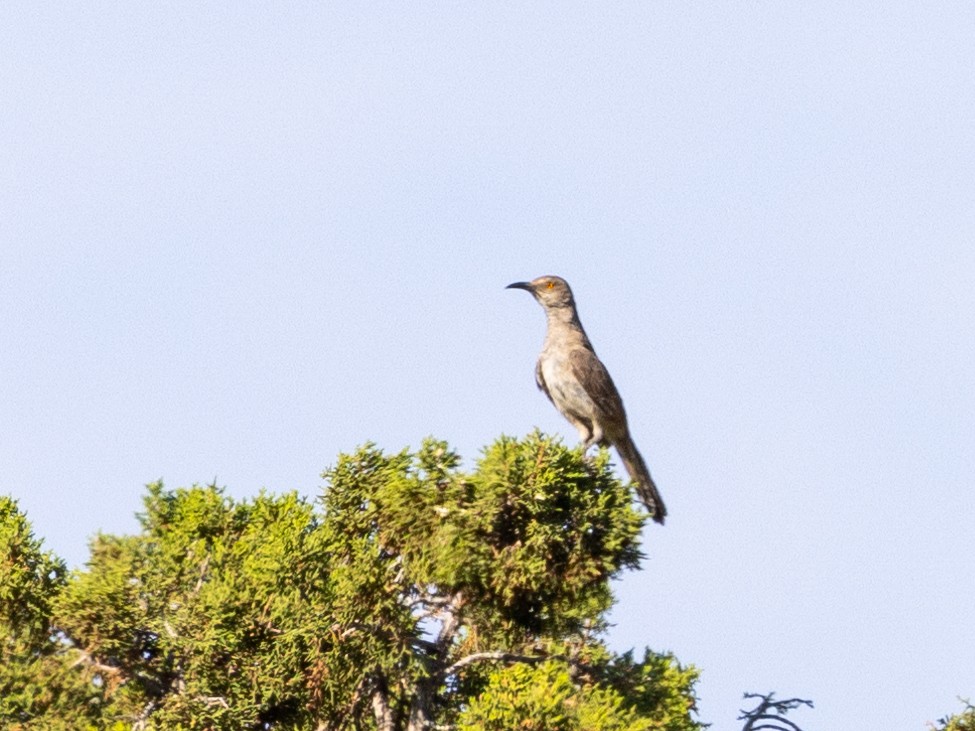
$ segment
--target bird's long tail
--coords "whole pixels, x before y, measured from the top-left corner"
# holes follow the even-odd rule
[[[636,491],[638,496],[655,522],[663,524],[667,511],[664,503],[644,461],[631,438],[627,435],[614,445],[630,477],[635,483]]]

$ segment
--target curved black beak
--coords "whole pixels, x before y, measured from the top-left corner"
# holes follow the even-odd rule
[[[505,287],[507,289],[516,288],[525,290],[529,292],[533,292],[533,289],[531,283],[522,281],[523,282],[515,282],[510,284]]]

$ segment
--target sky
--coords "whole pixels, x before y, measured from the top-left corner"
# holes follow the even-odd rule
[[[584,326],[624,398],[633,434],[670,509],[667,526],[644,529],[644,567],[619,579],[609,641],[616,650],[649,646],[702,668],[700,719],[731,730],[746,690],[810,698],[816,705],[793,716],[804,729],[922,729],[975,694],[975,4],[858,1],[814,3],[512,3],[4,2],[0,8],[0,490],[17,498],[46,546],[80,568],[94,533],[135,533],[145,484],[160,478],[170,487],[216,482],[241,499],[262,489],[319,494],[322,470],[366,440],[395,451],[433,435],[446,439],[471,463],[495,437],[541,429],[574,443],[578,436],[535,388],[532,371],[544,332],[544,314],[525,292],[503,290],[507,283],[557,273],[572,283]]]

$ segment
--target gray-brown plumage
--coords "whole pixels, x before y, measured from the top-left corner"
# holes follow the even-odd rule
[[[654,520],[662,524],[667,513],[665,505],[642,457],[630,437],[623,403],[606,368],[596,355],[578,317],[572,292],[567,282],[558,276],[543,276],[528,282],[517,282],[507,286],[529,291],[543,307],[547,318],[547,333],[536,367],[536,382],[563,416],[579,431],[585,451],[595,444],[614,446],[636,487],[637,494]]]

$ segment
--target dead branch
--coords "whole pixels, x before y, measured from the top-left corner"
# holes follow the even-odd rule
[[[793,698],[782,700],[775,700],[773,692],[766,694],[744,693],[744,699],[760,699],[759,704],[753,709],[749,711],[742,709],[738,719],[747,721],[741,731],[803,731],[798,725],[784,717],[788,712],[802,706],[813,707],[813,701],[797,698]]]
[[[487,651],[474,653],[458,660],[444,671],[445,676],[451,675],[466,666],[479,662],[495,662],[514,663],[519,662],[535,664],[549,660],[571,662],[570,658],[560,655],[528,655],[499,651]]]

